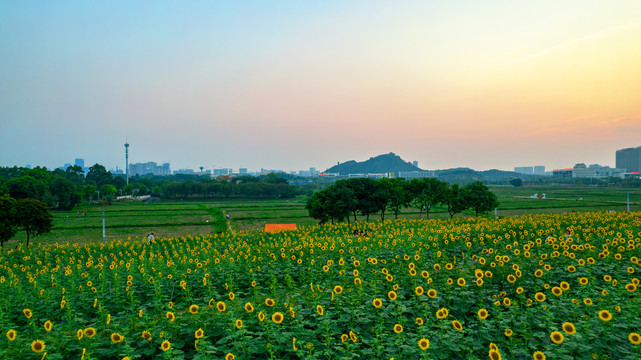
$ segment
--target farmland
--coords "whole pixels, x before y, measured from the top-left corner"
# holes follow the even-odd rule
[[[641,221],[638,212],[591,212],[583,213],[528,215],[498,219],[404,220],[359,224],[366,236],[353,237],[353,227],[337,225],[303,227],[297,231],[272,234],[240,231],[215,235],[162,238],[153,243],[124,239],[101,244],[37,245],[6,251],[0,261],[0,314],[3,334],[0,349],[9,358],[26,359],[47,353],[47,359],[82,358],[119,359],[123,358],[270,359],[339,359],[372,358],[475,359],[490,356],[507,359],[554,358],[638,359],[640,354],[639,279],[641,248]]]
[[[37,237],[34,241],[49,243],[60,242],[81,243],[102,241],[102,210],[106,209],[106,240],[131,239],[141,239],[152,231],[158,237],[170,237],[218,233],[227,231],[228,227],[223,214],[230,214],[231,218],[230,225],[233,231],[246,231],[263,229],[266,223],[295,223],[299,226],[311,226],[317,224],[317,220],[312,219],[305,208],[306,197],[298,197],[291,199],[266,200],[170,201],[157,203],[123,202],[104,207],[94,206],[78,207],[72,211],[54,211],[54,226],[51,232]],[[498,210],[498,216],[511,216],[525,214],[625,210],[627,193],[630,192],[630,210],[639,210],[641,206],[641,191],[635,189],[562,186],[529,186],[514,188],[510,186],[491,186],[490,190],[497,194],[500,204]],[[448,219],[449,215],[443,206],[434,206],[430,214],[430,218],[439,219]],[[399,215],[399,219],[418,219],[419,211],[415,208],[405,208]],[[7,246],[14,247],[20,242],[24,242],[26,237],[24,232],[19,232]],[[546,199],[529,199],[535,193],[546,194]],[[373,215],[371,220],[376,221],[381,216]],[[471,212],[459,216],[474,216]],[[386,219],[393,218],[388,212]],[[83,216],[85,209],[88,216]]]

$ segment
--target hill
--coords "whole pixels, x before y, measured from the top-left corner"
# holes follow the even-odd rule
[[[522,177],[522,175],[509,171],[496,170],[496,169],[484,171],[478,171],[468,168],[452,168],[454,169],[436,170],[435,172],[438,179],[450,183],[460,183],[458,184],[470,183],[474,181],[481,181],[488,183],[504,182],[514,178]]]
[[[356,174],[393,173],[397,173],[400,171],[422,171],[421,169],[408,162],[405,161],[397,155],[393,153],[389,153],[369,158],[371,159],[361,162],[357,162],[353,160],[338,164],[326,170],[325,173],[338,173],[341,175]]]

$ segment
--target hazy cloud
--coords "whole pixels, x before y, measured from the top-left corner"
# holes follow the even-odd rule
[[[540,51],[532,55],[520,58],[507,63],[506,66],[531,60],[560,50],[566,48],[583,43],[602,38],[624,31],[641,27],[641,21],[639,21],[605,29],[595,33],[562,43],[556,45]]]

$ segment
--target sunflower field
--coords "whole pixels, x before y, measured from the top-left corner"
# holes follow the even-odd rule
[[[252,232],[159,239],[154,244],[129,239],[100,244],[75,244],[33,245],[4,251],[0,256],[0,358],[12,359],[464,359],[641,359],[641,297],[638,289],[641,266],[641,214],[637,212],[596,212],[564,215],[531,215],[498,219],[406,220],[308,227],[281,233]]]

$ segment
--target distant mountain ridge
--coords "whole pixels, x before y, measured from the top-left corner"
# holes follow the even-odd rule
[[[394,153],[389,153],[374,157],[362,162],[352,160],[340,163],[326,170],[325,173],[337,173],[341,175],[358,174],[371,174],[394,173],[394,176],[398,176],[398,172],[413,171],[425,171],[404,160]],[[441,180],[451,183],[469,183],[474,181],[493,182],[501,182],[515,178],[523,177],[519,174],[511,171],[494,170],[478,171],[468,168],[451,168],[453,169],[434,170],[436,177]]]
[[[392,153],[375,156],[363,162],[358,162],[352,160],[338,164],[326,170],[325,173],[337,173],[341,175],[356,174],[364,174],[397,173],[400,171],[423,171],[421,169],[408,162],[405,161],[397,155]]]

